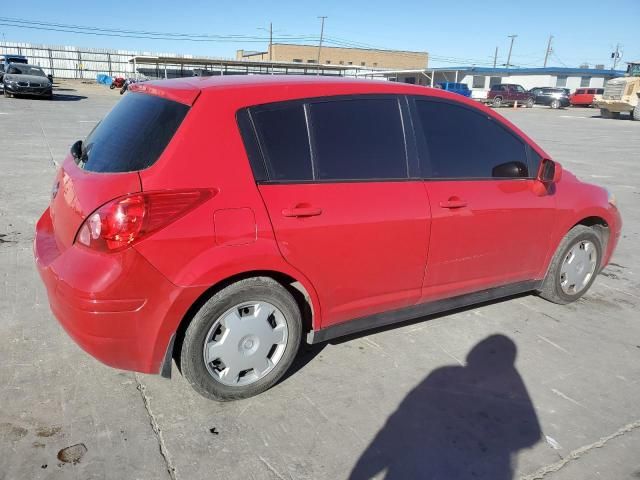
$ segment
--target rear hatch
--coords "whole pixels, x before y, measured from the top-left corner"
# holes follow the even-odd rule
[[[177,101],[164,91],[164,96],[152,95],[141,91],[127,93],[83,141],[79,158],[68,154],[56,177],[50,208],[50,212],[58,248],[63,251],[74,242],[75,237],[85,218],[101,206],[117,197],[142,191],[138,171],[150,167],[158,160],[178,129],[199,91],[194,91],[186,105],[184,95]]]

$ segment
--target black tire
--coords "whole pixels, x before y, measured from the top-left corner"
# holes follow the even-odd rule
[[[635,107],[631,114],[631,119],[633,120],[640,121],[640,99],[639,102]]]
[[[113,90],[114,88],[115,90],[115,84],[111,83],[109,88]]]
[[[560,101],[556,99],[553,99],[550,104],[550,108],[554,109],[558,109],[560,106]]]
[[[600,111],[601,118],[609,119],[612,118],[612,113],[607,109],[605,109],[601,108]]]
[[[533,108],[534,104],[535,103],[533,98],[529,98],[526,102],[525,107],[528,108]]]
[[[180,354],[180,364],[182,373],[194,389],[204,397],[219,401],[228,401],[254,396],[272,387],[288,370],[296,356],[302,339],[302,320],[300,310],[293,296],[279,283],[269,277],[254,277],[237,282],[223,289],[211,297],[200,309],[193,318],[186,331]],[[283,355],[273,369],[262,378],[245,386],[227,386],[218,381],[208,372],[203,355],[203,351],[207,334],[217,319],[225,312],[237,305],[252,300],[260,300],[268,302],[275,306],[283,313],[288,329],[288,335]]]
[[[7,91],[6,87],[3,91],[3,94],[5,98],[10,98],[11,96],[11,94]]]
[[[120,90],[120,95],[123,95],[127,90],[128,89],[128,85],[125,84]]]
[[[492,101],[492,105],[494,108],[498,108],[502,106],[502,97],[501,97],[497,96],[499,97],[494,97],[494,99]]]
[[[552,259],[545,278],[541,287],[538,292],[541,297],[551,302],[559,304],[567,304],[575,301],[587,292],[593,283],[600,269],[603,247],[601,238],[597,231],[593,228],[581,225],[577,225],[569,231],[560,243]],[[561,266],[570,249],[583,240],[587,240],[595,245],[597,257],[596,262],[596,269],[586,286],[574,294],[568,294],[563,291],[560,285],[560,276]]]

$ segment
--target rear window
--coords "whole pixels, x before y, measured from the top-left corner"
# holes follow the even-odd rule
[[[141,170],[147,168],[155,163],[170,141],[189,110],[188,106],[166,99],[146,94],[130,92],[126,94],[110,112],[93,130],[86,139],[83,146],[83,161],[80,166],[85,170],[96,172],[127,172]]]

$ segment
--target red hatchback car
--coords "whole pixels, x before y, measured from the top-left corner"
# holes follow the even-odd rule
[[[286,373],[302,342],[315,343],[397,322],[531,290],[552,302],[569,303],[583,295],[609,260],[620,236],[621,220],[613,197],[605,189],[578,181],[510,122],[472,100],[439,90],[389,82],[308,77],[246,76],[171,80],[136,84],[87,137],[75,143],[57,174],[50,204],[36,225],[35,258],[54,313],[69,335],[92,356],[114,367],[169,376],[173,357],[197,392],[219,401],[247,397],[268,389]]]

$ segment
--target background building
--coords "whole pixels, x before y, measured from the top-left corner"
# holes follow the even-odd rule
[[[428,52],[367,49],[332,47],[322,46],[320,60],[321,64],[393,69],[425,69],[428,65]],[[315,64],[318,59],[318,46],[287,44],[281,44],[275,43],[265,52],[250,52],[239,49],[236,53],[236,60],[257,60]]]

